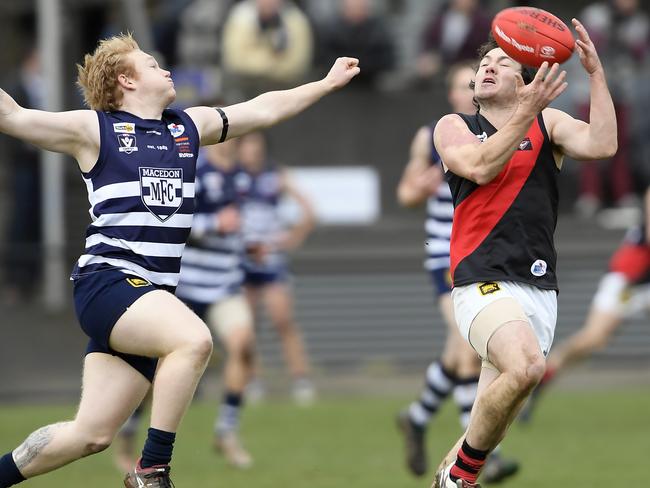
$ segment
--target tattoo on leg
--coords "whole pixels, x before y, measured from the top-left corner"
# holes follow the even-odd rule
[[[60,423],[43,427],[32,433],[28,437],[19,447],[14,450],[13,455],[14,461],[18,469],[21,470],[34,460],[51,441],[56,430],[64,424]]]

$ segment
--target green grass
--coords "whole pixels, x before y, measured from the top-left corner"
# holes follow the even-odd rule
[[[347,399],[328,399],[309,409],[302,409],[285,403],[269,403],[247,409],[244,418],[243,437],[255,460],[254,468],[246,472],[234,471],[210,450],[211,428],[216,407],[205,403],[194,404],[187,416],[178,437],[173,465],[173,478],[177,487],[288,488],[307,486],[311,488],[392,488],[429,487],[432,473],[419,480],[412,479],[403,468],[402,443],[395,428],[394,414],[408,399],[384,398],[351,398]],[[637,388],[603,392],[549,392],[530,427],[514,426],[504,444],[504,454],[516,457],[522,462],[522,471],[517,477],[501,486],[523,488],[561,487],[584,488],[636,486],[647,478],[647,457],[650,452],[650,392]],[[26,488],[120,487],[122,474],[113,469],[110,450],[22,484]],[[0,450],[5,451],[15,446],[30,432],[41,425],[70,417],[75,407],[13,406],[0,408]],[[430,430],[429,444],[431,464],[435,464],[459,434],[455,409],[448,404]]]

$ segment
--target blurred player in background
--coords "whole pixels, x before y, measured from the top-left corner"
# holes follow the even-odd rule
[[[556,378],[557,374],[583,360],[594,353],[605,348],[626,318],[650,312],[650,231],[649,218],[650,212],[650,189],[644,195],[645,209],[645,220],[644,225],[630,229],[626,234],[622,243],[611,258],[608,271],[601,279],[584,325],[579,330],[555,347],[548,358],[546,373],[518,418],[523,422],[528,422],[543,390]]]
[[[92,55],[86,55],[79,70],[79,83],[90,109],[55,113],[21,108],[10,96],[0,89],[0,131],[31,143],[43,149],[68,154],[76,159],[88,190],[92,221],[87,230],[85,251],[78,261],[73,272],[75,309],[82,328],[91,339],[84,361],[81,402],[74,420],[45,426],[32,433],[20,446],[0,458],[0,487],[6,488],[107,448],[120,428],[153,387],[151,425],[140,460],[123,481],[127,488],[168,488],[173,486],[169,474],[175,435],[212,352],[212,338],[206,325],[173,294],[179,276],[181,255],[190,230],[194,208],[194,186],[196,158],[200,145],[210,145],[273,125],[304,110],[330,92],[347,84],[359,72],[356,59],[340,58],[323,80],[286,91],[266,93],[249,101],[225,108],[193,107],[183,111],[166,109],[176,95],[170,72],[161,68],[152,56],[140,50],[131,35],[121,35],[102,41]]]
[[[315,217],[311,204],[293,185],[285,172],[270,160],[267,153],[267,142],[263,134],[258,132],[250,134],[240,140],[238,160],[242,171],[237,180],[238,189],[242,196],[242,230],[247,251],[244,263],[246,294],[254,312],[262,301],[271,321],[280,336],[285,359],[293,382],[292,394],[298,404],[310,404],[315,399],[315,389],[309,377],[310,367],[302,336],[294,317],[293,293],[290,285],[287,253],[300,247],[315,225]],[[279,201],[285,194],[299,205],[301,212],[301,220],[287,229],[279,213]],[[259,387],[259,379],[252,384],[254,395]]]
[[[443,460],[434,479],[434,488],[474,488],[488,455],[502,440],[523,403],[545,373],[545,358],[551,346],[557,317],[556,253],[553,236],[557,220],[558,178],[564,154],[581,161],[610,157],[617,149],[615,113],[600,60],[584,27],[574,18],[573,23],[578,35],[576,49],[590,81],[591,100],[590,123],[585,123],[547,105],[566,89],[565,75],[556,64],[543,63],[535,75],[511,58],[492,40],[482,48],[474,86],[479,111],[476,115],[450,114],[440,119],[434,130],[434,144],[443,162],[454,200],[454,225],[451,240],[451,271],[454,288],[452,294],[455,316],[462,334],[478,352],[483,361],[477,396],[467,431]]]
[[[243,392],[251,377],[254,342],[253,314],[243,292],[243,274],[241,266],[244,251],[238,195],[236,188],[236,143],[231,144],[209,146],[204,149],[204,164],[197,169],[196,192],[196,211],[189,240],[182,257],[180,279],[176,294],[205,321],[219,339],[225,351],[224,382],[224,391],[218,417],[214,426],[214,447],[223,454],[229,464],[240,468],[249,468],[252,464],[252,458],[242,445],[238,435],[240,412],[243,402]]]
[[[421,476],[427,472],[428,459],[426,451],[426,427],[435,416],[443,401],[452,393],[459,410],[461,427],[465,430],[469,424],[470,413],[476,396],[481,365],[478,355],[462,337],[455,322],[452,302],[449,251],[453,217],[453,205],[451,191],[445,179],[439,156],[433,145],[433,134],[434,123],[420,128],[412,141],[409,161],[405,168],[397,190],[398,199],[401,205],[412,208],[427,202],[427,217],[425,227],[427,235],[425,269],[429,272],[437,301],[447,329],[447,337],[442,356],[427,367],[424,389],[419,398],[398,415],[398,424],[404,436],[407,466],[414,475]],[[474,65],[468,62],[451,66],[447,76],[448,101],[454,113],[475,113],[474,93],[470,86],[476,71]],[[501,458],[495,450],[490,457],[481,479],[487,482],[497,482],[515,473],[518,468],[517,463]]]

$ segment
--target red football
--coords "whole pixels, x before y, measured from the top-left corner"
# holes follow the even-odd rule
[[[528,66],[539,67],[545,60],[551,64],[564,62],[571,56],[574,49],[575,41],[568,26],[556,16],[544,10],[532,7],[514,7],[502,10],[494,18],[492,24],[492,34],[499,46],[511,57],[520,63]]]

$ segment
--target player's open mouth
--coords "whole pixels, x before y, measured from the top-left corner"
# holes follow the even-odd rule
[[[497,82],[492,78],[485,78],[482,82],[482,84],[494,84]]]

